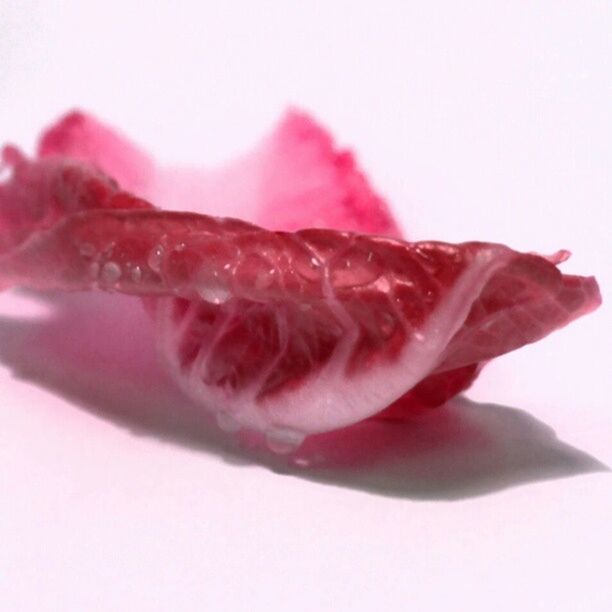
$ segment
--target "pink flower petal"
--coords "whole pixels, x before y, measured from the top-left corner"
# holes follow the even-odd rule
[[[71,112],[45,132],[39,144],[39,156],[63,156],[93,163],[118,181],[122,188],[149,200],[164,209],[195,211],[213,215],[239,218],[271,229],[294,230],[309,227],[331,228],[400,237],[400,231],[385,203],[372,189],[349,151],[336,149],[330,134],[304,113],[290,111],[255,150],[229,165],[213,170],[159,168],[149,157],[127,139],[89,115],[79,112]]]

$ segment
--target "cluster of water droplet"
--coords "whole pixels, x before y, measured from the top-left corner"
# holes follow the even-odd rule
[[[92,282],[100,285],[106,289],[113,289],[122,279],[137,284],[143,280],[145,272],[140,264],[129,262],[122,267],[120,263],[111,259],[115,246],[112,242],[99,252],[94,245],[88,242],[84,242],[79,247],[79,252],[83,259],[89,262],[88,267],[89,276]],[[147,264],[152,271],[159,275],[165,251],[162,245],[156,245],[151,251],[148,257]]]
[[[265,438],[268,448],[272,451],[278,454],[289,454],[297,450],[303,442],[305,438],[304,434],[293,430],[278,428],[273,428],[265,432]],[[242,427],[238,420],[230,413],[226,411],[220,411],[216,413],[216,420],[217,424],[222,431],[229,433],[235,433],[241,430]]]

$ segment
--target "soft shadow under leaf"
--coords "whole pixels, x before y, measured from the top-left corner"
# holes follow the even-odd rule
[[[291,459],[271,455],[256,436],[229,437],[218,430],[202,408],[194,405],[168,379],[157,363],[151,326],[138,299],[97,294],[39,295],[53,305],[52,316],[29,319],[0,317],[0,361],[17,375],[53,391],[78,407],[134,432],[200,451],[214,452],[230,463],[259,463],[287,475],[389,496],[417,499],[458,499],[484,494],[524,483],[605,470],[605,466],[587,454],[559,440],[552,429],[520,409],[490,404],[479,404],[460,397],[441,408],[400,423],[369,420],[340,431],[309,438]]]

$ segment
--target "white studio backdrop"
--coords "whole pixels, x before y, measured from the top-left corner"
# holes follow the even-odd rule
[[[104,345],[89,379],[67,386],[64,379],[81,374],[52,366],[53,355],[19,349],[20,331],[49,308],[25,295],[0,295],[0,608],[8,610],[561,610],[610,610],[611,481],[603,466],[612,463],[609,289],[611,285],[612,5],[609,1],[339,2],[24,2],[0,1],[0,142],[13,141],[32,151],[39,129],[70,108],[81,107],[125,131],[163,162],[214,165],[247,149],[269,130],[288,104],[306,109],[326,125],[342,144],[353,148],[376,188],[386,196],[410,238],[499,241],[519,249],[550,253],[566,247],[575,254],[563,269],[599,277],[605,306],[540,343],[497,360],[468,394],[471,401],[451,407],[407,436],[409,450],[392,464],[373,465],[361,473],[295,474],[245,459],[212,434],[185,432],[163,413],[181,398],[160,386],[148,400],[156,421],[125,417],[140,398],[128,381],[114,386],[121,369],[137,375],[151,360],[137,354],[115,355]],[[147,335],[130,300],[106,299],[107,313],[68,328],[68,338],[96,343],[109,330]],[[96,389],[98,405],[83,409],[82,388]]]

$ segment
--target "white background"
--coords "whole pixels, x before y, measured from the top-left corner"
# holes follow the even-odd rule
[[[155,368],[147,323],[128,298],[59,298],[62,308],[25,295],[0,296],[0,608],[4,610],[611,610],[612,488],[605,466],[611,464],[610,308],[606,307],[542,342],[500,359],[486,370],[466,399],[401,428],[366,427],[353,437],[348,454],[368,448],[358,466],[349,466],[337,448],[330,468],[300,469],[249,453],[208,427]],[[551,252],[565,246],[575,253],[566,270],[598,275],[605,301],[610,285],[612,49],[612,4],[608,1],[352,2],[0,2],[0,139],[32,148],[39,128],[76,104],[119,126],[164,161],[216,163],[251,146],[290,103],[305,108],[329,126],[341,142],[354,147],[377,188],[389,199],[410,238],[499,240],[519,249]],[[119,349],[115,339],[128,336],[133,341]]]

